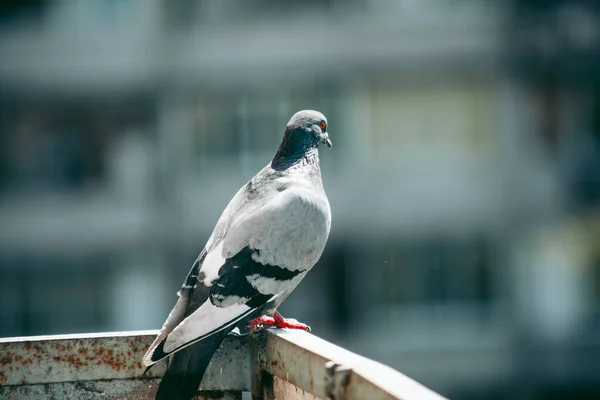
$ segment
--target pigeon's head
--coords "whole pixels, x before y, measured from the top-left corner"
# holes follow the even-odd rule
[[[284,141],[290,145],[299,149],[304,148],[315,148],[322,144],[326,144],[330,149],[332,146],[327,130],[328,125],[326,117],[320,112],[312,110],[303,110],[294,114],[286,125]]]

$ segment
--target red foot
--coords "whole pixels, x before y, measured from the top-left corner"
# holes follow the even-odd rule
[[[252,328],[260,325],[267,326],[274,326],[275,322],[274,318],[264,315],[260,317],[252,320],[248,322],[247,326],[248,328]]]
[[[265,328],[273,327],[277,328],[300,329],[305,331],[310,332],[310,327],[293,319],[287,319],[282,316],[279,312],[275,311],[272,318],[265,315],[250,321],[247,326],[251,328],[261,325]]]

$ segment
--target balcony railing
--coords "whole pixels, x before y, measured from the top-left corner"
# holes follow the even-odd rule
[[[270,330],[245,337],[228,337],[213,358],[202,384],[198,399],[242,399],[244,392],[251,392],[254,399],[364,399],[441,400],[443,397],[391,368],[343,349],[308,333],[293,331]],[[141,357],[156,335],[154,331],[26,337],[0,339],[0,398],[7,399],[152,399],[167,363],[160,362],[144,377]]]

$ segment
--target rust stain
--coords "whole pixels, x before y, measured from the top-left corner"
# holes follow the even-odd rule
[[[35,363],[31,359],[15,353],[11,352],[6,352],[4,356],[0,360],[0,367],[8,367],[8,371],[19,370],[19,365],[23,366],[27,366]]]
[[[10,364],[12,364],[12,355],[11,353],[7,353],[6,355],[1,358],[0,359],[0,366],[6,366]]]
[[[80,368],[92,365],[103,365],[109,367],[118,372],[124,370],[130,371],[134,372],[143,368],[141,362],[137,360],[136,353],[139,349],[132,339],[127,343],[132,350],[107,348],[105,343],[101,341],[93,341],[84,345],[83,341],[50,344],[45,352],[39,345],[35,345],[28,343],[23,344],[21,353],[7,352],[0,357],[0,367],[7,367],[10,371],[17,370],[20,365],[25,367],[36,364],[45,359],[50,359],[57,363],[62,363],[67,364],[75,368]]]
[[[311,363],[309,359],[307,363],[308,365],[309,382],[310,388],[310,393],[313,394],[315,393],[314,388],[314,380],[313,376]]]
[[[45,343],[35,342],[28,342],[0,346],[0,386],[9,382],[13,385],[30,385],[24,378],[32,368],[42,368],[49,373],[62,370],[81,371],[87,375],[87,370],[96,369],[107,369],[117,372],[119,377],[124,375],[134,377],[141,374],[144,369],[141,360],[141,353],[144,349],[144,342],[134,338],[123,340],[91,339],[66,340],[57,342],[51,341]],[[151,370],[145,376],[150,377],[155,376]],[[111,372],[110,377],[116,374]]]
[[[348,389],[349,385],[350,387],[351,379],[352,375],[349,373],[347,377],[344,381],[343,383],[344,389],[344,393],[346,393]]]
[[[134,353],[136,353],[140,350],[136,343],[136,339],[130,339],[128,342],[129,346]]]

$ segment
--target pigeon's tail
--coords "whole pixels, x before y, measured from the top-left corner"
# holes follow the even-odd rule
[[[189,400],[193,398],[197,392],[203,377],[213,355],[225,337],[227,332],[219,332],[203,340],[181,350],[174,354],[167,370],[159,385],[155,400]]]

